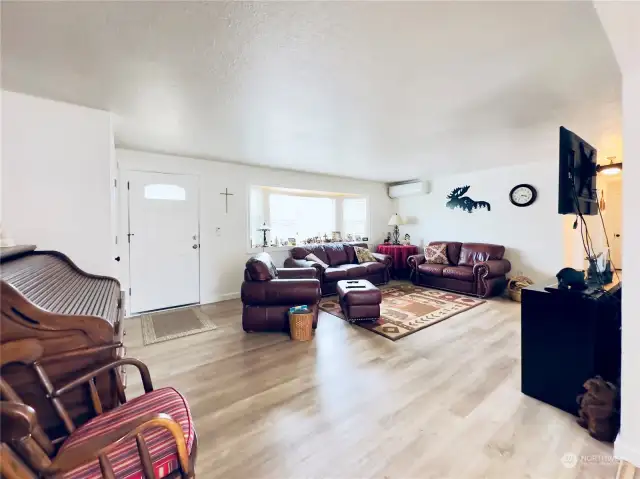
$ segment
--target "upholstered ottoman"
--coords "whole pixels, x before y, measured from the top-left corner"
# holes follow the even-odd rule
[[[337,292],[342,311],[347,321],[358,321],[375,320],[379,318],[380,314],[380,305],[382,300],[382,296],[380,290],[367,280],[342,280],[337,283]]]

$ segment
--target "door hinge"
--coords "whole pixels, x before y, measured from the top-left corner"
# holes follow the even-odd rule
[[[117,188],[117,179],[114,179],[114,187]]]
[[[131,182],[127,181],[127,188],[129,191],[130,187],[130,183]]]
[[[131,288],[129,288],[129,294],[131,297]]]
[[[118,238],[116,235],[115,239],[115,243],[117,246],[118,242]]]

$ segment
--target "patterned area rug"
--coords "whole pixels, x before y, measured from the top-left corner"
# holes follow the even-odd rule
[[[357,325],[381,335],[392,340],[396,340],[423,329],[484,303],[486,301],[459,294],[425,288],[407,284],[400,284],[380,288],[382,292],[381,317],[376,321],[356,322]],[[320,302],[320,309],[340,318],[344,319],[337,297],[330,297]]]
[[[166,341],[216,329],[217,328],[207,315],[201,311],[198,306],[167,311],[157,312],[142,315],[141,319],[143,342],[145,346],[156,343]]]

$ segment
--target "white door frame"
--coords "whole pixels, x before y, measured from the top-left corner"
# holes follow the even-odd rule
[[[130,244],[128,240],[128,235],[130,231],[129,216],[129,191],[127,186],[130,179],[130,173],[153,173],[190,176],[195,177],[197,181],[198,190],[197,201],[197,229],[199,249],[198,247],[198,304],[201,304],[201,286],[202,256],[200,251],[202,247],[201,236],[201,205],[200,178],[198,174],[172,172],[142,169],[119,168],[118,189],[119,216],[118,221],[118,250],[117,252],[121,259],[117,279],[120,281],[122,290],[125,292],[125,312],[126,316],[131,316],[131,297]]]

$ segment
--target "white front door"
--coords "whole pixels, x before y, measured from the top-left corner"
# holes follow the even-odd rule
[[[133,171],[128,173],[130,274],[130,306],[133,313],[191,304],[199,302],[199,259],[198,178],[194,176]]]

